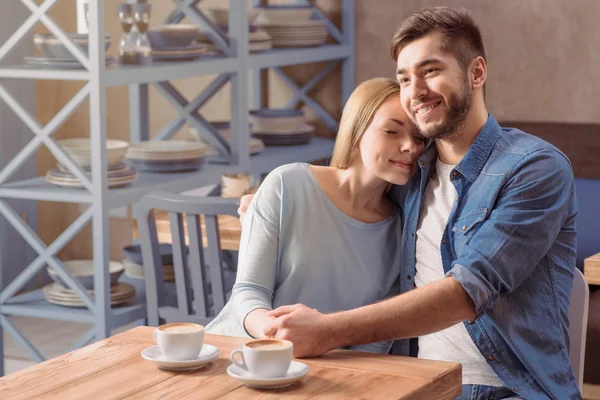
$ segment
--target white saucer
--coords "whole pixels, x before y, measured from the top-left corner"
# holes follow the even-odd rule
[[[199,369],[203,367],[218,357],[220,352],[218,348],[208,344],[204,344],[200,353],[196,360],[169,361],[164,358],[158,346],[152,346],[145,349],[141,352],[141,356],[145,359],[154,362],[160,369],[176,371],[183,371]]]
[[[228,375],[238,380],[248,387],[262,389],[276,389],[289,386],[303,378],[308,373],[309,368],[306,364],[293,360],[285,376],[280,378],[261,378],[253,375],[234,364],[230,365],[227,370]]]

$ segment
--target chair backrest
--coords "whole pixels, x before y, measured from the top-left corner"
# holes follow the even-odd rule
[[[142,250],[148,319],[148,325],[157,326],[164,322],[195,322],[205,325],[217,315],[226,303],[226,291],[224,283],[218,222],[217,215],[229,215],[237,217],[238,199],[231,198],[190,196],[161,192],[147,195],[139,201],[137,208],[137,218]],[[160,255],[154,210],[163,210],[168,212],[172,239],[173,261],[175,280],[176,306],[167,301],[162,264]],[[203,239],[200,215],[204,218],[207,243],[203,245]],[[188,243],[187,247],[184,231],[184,217],[187,224]]]
[[[582,272],[576,268],[574,275],[569,314],[570,325],[569,329],[570,343],[570,359],[574,373],[578,383],[580,390],[583,390],[584,358],[585,356],[586,339],[588,316],[589,298],[589,288],[586,280]]]

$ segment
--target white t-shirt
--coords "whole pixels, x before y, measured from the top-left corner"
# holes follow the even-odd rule
[[[443,232],[457,196],[456,190],[450,179],[450,174],[455,166],[442,163],[438,158],[436,162],[436,168],[426,186],[417,229],[416,252],[416,263],[415,284],[417,288],[437,280],[444,278],[445,274],[443,269],[441,255],[441,243]],[[462,364],[462,384],[473,384],[495,386],[505,386],[502,381],[488,364],[473,342],[462,322],[447,329],[431,334],[419,337],[419,358],[455,362]]]

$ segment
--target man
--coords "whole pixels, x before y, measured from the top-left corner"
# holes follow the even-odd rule
[[[394,35],[390,52],[396,63],[403,107],[422,133],[432,141],[421,158],[416,176],[404,188],[395,188],[392,194],[404,210],[403,261],[400,285],[404,293],[385,301],[353,310],[325,315],[301,305],[285,306],[270,312],[273,319],[264,333],[294,341],[295,356],[317,356],[339,347],[393,339],[419,337],[418,357],[458,362],[463,365],[463,398],[505,398],[509,397],[567,399],[581,399],[568,357],[568,313],[576,251],[574,180],[569,160],[550,144],[518,130],[501,128],[486,109],[484,91],[487,74],[485,53],[479,30],[465,11],[439,7],[421,10],[408,18]]]

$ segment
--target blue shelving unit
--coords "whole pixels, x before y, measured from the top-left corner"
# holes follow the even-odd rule
[[[268,147],[259,155],[249,156],[248,115],[248,75],[252,76],[254,91],[251,108],[261,107],[260,70],[272,69],[294,90],[294,98],[285,106],[292,108],[301,102],[309,106],[330,128],[335,129],[335,120],[307,95],[309,89],[330,72],[337,63],[342,63],[342,102],[346,100],[353,88],[354,68],[354,0],[342,0],[342,31],[336,29],[315,6],[314,17],[325,21],[330,35],[339,42],[312,48],[277,49],[255,54],[248,52],[247,1],[229,0],[230,17],[227,37],[194,6],[199,1],[179,0],[175,2],[174,10],[165,22],[176,23],[186,16],[203,29],[214,33],[227,56],[207,57],[197,61],[172,63],[157,63],[147,66],[104,66],[105,50],[98,38],[104,37],[104,5],[102,0],[90,0],[90,33],[89,57],[71,43],[63,30],[45,15],[49,7],[36,5],[32,0],[20,0],[33,14],[0,48],[0,59],[19,43],[39,19],[87,68],[83,70],[67,70],[35,69],[25,65],[0,68],[0,97],[34,133],[34,139],[12,160],[0,170],[0,213],[40,255],[0,292],[0,361],[3,356],[2,334],[5,329],[34,360],[43,361],[43,357],[10,321],[11,315],[87,323],[93,326],[74,346],[80,346],[109,336],[112,329],[145,317],[145,309],[143,292],[128,306],[114,308],[110,307],[109,250],[109,210],[135,203],[147,193],[157,190],[178,192],[205,185],[218,183],[222,174],[246,173],[259,174],[289,162],[324,159],[332,153],[333,141],[315,137],[310,144],[301,146]],[[205,165],[201,171],[176,174],[160,174],[140,173],[137,181],[126,188],[109,190],[107,186],[106,151],[106,89],[113,86],[128,85],[130,105],[130,141],[134,143],[148,139],[148,84],[154,85],[181,113],[152,139],[167,140],[186,123],[197,129],[206,140],[221,153],[222,163]],[[86,82],[84,86],[46,126],[42,127],[1,85],[1,79],[76,80]],[[39,237],[7,203],[5,199],[20,199],[87,204],[88,208],[48,247]],[[67,154],[50,136],[86,99],[89,100],[90,136],[92,143],[92,176],[90,181]],[[42,145],[46,145],[56,158],[76,175],[86,180],[84,189],[72,189],[53,186],[42,177],[7,183],[16,169]],[[94,295],[93,299],[64,267],[55,255],[89,222],[93,223]],[[81,296],[88,308],[74,309],[51,304],[45,301],[41,289],[20,295],[20,289],[48,264]],[[231,83],[231,145],[225,143],[214,128],[195,112],[227,83]],[[170,80],[218,73],[217,78],[195,99],[188,104],[169,82]],[[295,85],[279,67],[323,61],[329,61],[329,65],[302,88]],[[0,377],[4,367],[0,362]]]

